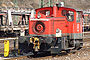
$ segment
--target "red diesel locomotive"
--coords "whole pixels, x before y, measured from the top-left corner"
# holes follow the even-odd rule
[[[50,54],[57,54],[63,51],[69,52],[71,50],[76,50],[80,49],[83,45],[82,30],[83,16],[82,11],[76,11],[75,9],[63,7],[58,7],[57,5],[52,7],[47,7],[36,9],[34,13],[32,14],[34,14],[33,17],[30,18],[29,23],[29,35],[27,36],[23,36],[19,37],[19,49],[21,54],[33,54],[37,52],[37,53],[42,52],[48,51],[52,53]]]

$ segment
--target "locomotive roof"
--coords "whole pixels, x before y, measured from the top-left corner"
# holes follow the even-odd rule
[[[79,11],[79,10],[68,7],[59,7],[57,8],[61,8],[70,9],[75,11]],[[36,9],[35,10],[45,9],[50,8],[54,8],[52,7],[45,7]]]

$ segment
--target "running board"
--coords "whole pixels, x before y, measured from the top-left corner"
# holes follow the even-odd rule
[[[71,50],[70,53],[74,53],[78,50]]]
[[[74,49],[76,47],[69,47],[71,48],[66,48],[69,49]]]

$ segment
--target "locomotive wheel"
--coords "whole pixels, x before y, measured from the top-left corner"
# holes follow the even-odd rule
[[[70,53],[70,49],[65,51],[67,52],[65,53]]]
[[[80,41],[76,40],[75,49],[76,50],[78,50],[80,47]]]

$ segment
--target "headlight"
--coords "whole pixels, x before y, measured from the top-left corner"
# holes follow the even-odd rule
[[[40,18],[41,16],[39,13],[37,17]]]
[[[61,31],[58,29],[56,29],[56,33],[59,33]]]
[[[62,31],[60,29],[56,29],[56,37],[62,37]]]
[[[41,13],[39,11],[37,17],[38,18],[42,17],[41,16]]]

